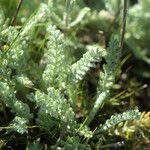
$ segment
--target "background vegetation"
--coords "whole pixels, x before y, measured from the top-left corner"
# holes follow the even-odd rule
[[[0,149],[25,149],[29,150],[52,149],[80,150],[85,149],[136,149],[150,149],[150,89],[149,85],[150,81],[150,20],[150,0],[129,0],[125,1],[115,0],[26,0],[0,0]],[[127,1],[127,8],[124,6]],[[123,35],[124,28],[126,31]]]

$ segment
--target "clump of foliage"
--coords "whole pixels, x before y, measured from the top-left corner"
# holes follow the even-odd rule
[[[48,2],[40,3],[38,7],[29,18],[20,18],[24,14],[22,5],[22,11],[18,9],[20,15],[16,21],[12,21],[11,14],[8,15],[5,1],[0,2],[1,6],[0,13],[0,105],[0,134],[1,132],[0,146],[3,150],[10,147],[16,149],[46,149],[95,149],[120,146],[131,147],[135,142],[136,136],[138,133],[144,137],[143,143],[149,141],[149,112],[140,113],[139,108],[132,106],[130,109],[125,107],[119,102],[116,104],[124,107],[120,111],[117,107],[116,111],[111,109],[116,105],[113,103],[116,99],[111,98],[115,93],[115,84],[121,84],[117,82],[121,73],[122,50],[120,45],[119,32],[114,28],[108,33],[107,38],[101,35],[100,39],[103,39],[103,44],[97,39],[92,39],[92,32],[98,32],[99,29],[107,33],[109,27],[114,21],[116,12],[112,10],[116,9],[119,2],[115,1],[110,2],[105,0],[100,3],[102,7],[98,7],[99,1],[95,1],[95,3],[86,2],[78,0],[48,0]],[[128,44],[129,35],[126,40],[128,45],[135,39],[131,36]],[[115,25],[120,29],[120,18]],[[14,8],[17,4],[15,0],[10,7]],[[82,33],[84,29],[88,31],[89,35]],[[132,34],[132,31],[129,30],[127,34]],[[105,106],[110,112],[104,110]],[[116,34],[112,34],[113,31],[117,31]],[[87,38],[89,42],[83,42]],[[94,25],[97,27],[93,30]],[[89,85],[93,86],[92,90]],[[103,15],[107,15],[106,19]],[[129,145],[130,141],[133,144]],[[101,22],[100,26],[97,24]],[[100,14],[98,11],[100,8]],[[117,139],[119,136],[119,142]]]
[[[140,69],[137,73],[142,76],[146,78],[149,78],[149,71],[144,68],[150,64],[150,56],[149,47],[150,47],[149,43],[150,29],[149,31],[148,27],[150,24],[148,20],[150,19],[150,16],[148,8],[150,6],[150,2],[148,1],[142,2],[144,1],[140,1],[139,3],[134,6],[130,8],[128,13],[129,15],[128,19],[128,23],[127,28],[128,32],[126,35],[126,40],[128,45],[131,49],[136,58],[140,61],[140,63],[138,67]],[[144,65],[143,67],[140,65]],[[147,31],[144,30],[148,29]],[[140,44],[135,44],[138,43]]]

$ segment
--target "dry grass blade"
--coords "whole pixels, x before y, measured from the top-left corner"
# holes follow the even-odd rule
[[[13,18],[12,17],[11,25],[14,25],[16,21],[17,16],[23,2],[23,0],[19,0],[19,1],[15,14]]]

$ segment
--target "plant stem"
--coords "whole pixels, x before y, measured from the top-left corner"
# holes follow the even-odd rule
[[[16,21],[17,16],[23,2],[23,0],[19,0],[19,3],[18,3],[16,11],[13,18],[12,17],[11,25],[14,25]]]
[[[123,9],[123,14],[122,25],[121,38],[120,48],[122,49],[123,48],[124,38],[125,31],[126,27],[126,23],[127,9],[127,0],[124,0]]]
[[[122,142],[112,143],[114,144],[109,144],[102,146],[101,145],[101,149],[113,148],[117,148],[121,147],[125,145],[125,141],[120,141]]]
[[[64,19],[64,23],[65,27],[68,27],[69,21],[69,12],[70,8],[71,0],[66,0],[65,6]]]

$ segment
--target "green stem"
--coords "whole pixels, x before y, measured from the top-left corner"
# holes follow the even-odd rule
[[[69,21],[69,12],[70,10],[71,0],[66,0],[65,6],[64,19],[64,23],[65,27],[68,27]]]

